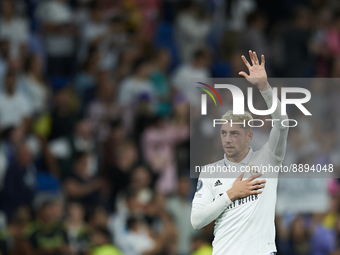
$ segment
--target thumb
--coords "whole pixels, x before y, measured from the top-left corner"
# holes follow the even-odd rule
[[[250,77],[249,76],[248,74],[243,71],[239,72],[238,74],[246,78]]]
[[[244,172],[235,180],[238,181],[242,181],[243,178],[245,173]]]

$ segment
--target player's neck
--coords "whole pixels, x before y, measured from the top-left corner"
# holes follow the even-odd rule
[[[227,158],[230,162],[237,163],[241,162],[248,154],[249,153],[250,147],[248,146],[247,148],[235,157],[232,158],[228,157]]]

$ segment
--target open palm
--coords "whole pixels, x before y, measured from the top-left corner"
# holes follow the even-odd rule
[[[259,62],[256,52],[252,52],[250,49],[249,53],[252,64],[251,66],[244,55],[241,57],[243,61],[247,67],[249,71],[249,76],[246,72],[242,71],[238,74],[244,77],[252,84],[256,86],[260,89],[262,88],[260,87],[265,87],[267,83],[267,76],[265,68],[265,59],[263,54],[261,57],[261,65]]]

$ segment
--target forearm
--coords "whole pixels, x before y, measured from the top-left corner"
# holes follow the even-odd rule
[[[289,128],[285,126],[282,125],[282,121],[288,119],[288,115],[281,115],[281,103],[278,98],[277,101],[277,106],[275,110],[271,115],[273,121],[272,123],[273,127],[271,131],[268,143],[269,143],[269,149],[278,157],[282,160],[285,153],[288,132]],[[261,93],[268,107],[268,109],[272,107],[273,101],[273,91],[271,87],[265,91],[261,91]]]
[[[260,90],[261,94],[265,101],[267,105],[268,109],[270,109],[273,103],[273,90],[269,85],[267,82],[268,86],[265,90]],[[271,115],[273,119],[279,119],[281,123],[282,120],[288,119],[288,116],[286,115],[281,115],[281,103],[279,99],[277,97],[277,106],[275,110]],[[274,121],[274,126],[282,127],[282,125],[280,125],[278,121]]]
[[[192,205],[191,219],[191,223],[194,229],[200,229],[207,225],[213,221],[231,204],[231,200],[229,198],[227,194],[224,194],[211,203],[206,205],[198,204],[196,203]]]
[[[263,79],[263,82],[258,84],[258,89],[259,89],[261,93],[266,91],[271,88],[266,78],[264,81]]]
[[[98,190],[98,186],[95,181],[87,184],[80,184],[72,182],[73,183],[68,182],[70,183],[66,183],[66,193],[70,196],[74,198],[86,196]]]
[[[98,190],[99,190],[99,189],[98,185],[94,182],[91,183],[83,185],[80,186],[78,191],[76,195],[77,196],[86,196]]]

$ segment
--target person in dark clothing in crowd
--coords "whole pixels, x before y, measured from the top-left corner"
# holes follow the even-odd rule
[[[64,182],[65,191],[68,197],[69,201],[76,202],[82,204],[87,212],[91,208],[101,204],[100,195],[100,191],[105,184],[102,178],[99,178],[95,176],[91,176],[88,172],[89,154],[85,152],[79,152],[76,157],[75,162],[74,171],[70,175]]]
[[[57,255],[72,254],[68,244],[67,234],[63,223],[61,219],[62,214],[63,210],[63,204],[58,200],[48,200],[43,203],[40,207],[38,212],[38,216],[37,220],[30,225],[27,230],[27,234],[28,240],[33,250],[35,255]]]
[[[18,207],[25,205],[30,206],[33,200],[36,188],[36,179],[37,169],[35,165],[30,151],[27,145],[24,142],[17,145],[15,152],[15,160],[8,168],[6,172],[4,183],[3,193],[2,198],[2,210],[4,210],[9,220],[11,220],[13,214]]]
[[[305,7],[296,7],[293,23],[282,36],[284,53],[283,55],[284,59],[284,67],[283,73],[284,77],[306,77],[311,66],[310,67],[311,62],[308,45],[309,45],[311,36],[311,13],[309,9]]]
[[[72,135],[76,121],[77,117],[74,101],[71,92],[68,88],[64,88],[57,91],[55,95],[55,106],[51,113],[51,129],[49,137],[49,140],[53,140],[58,138],[65,137]]]

